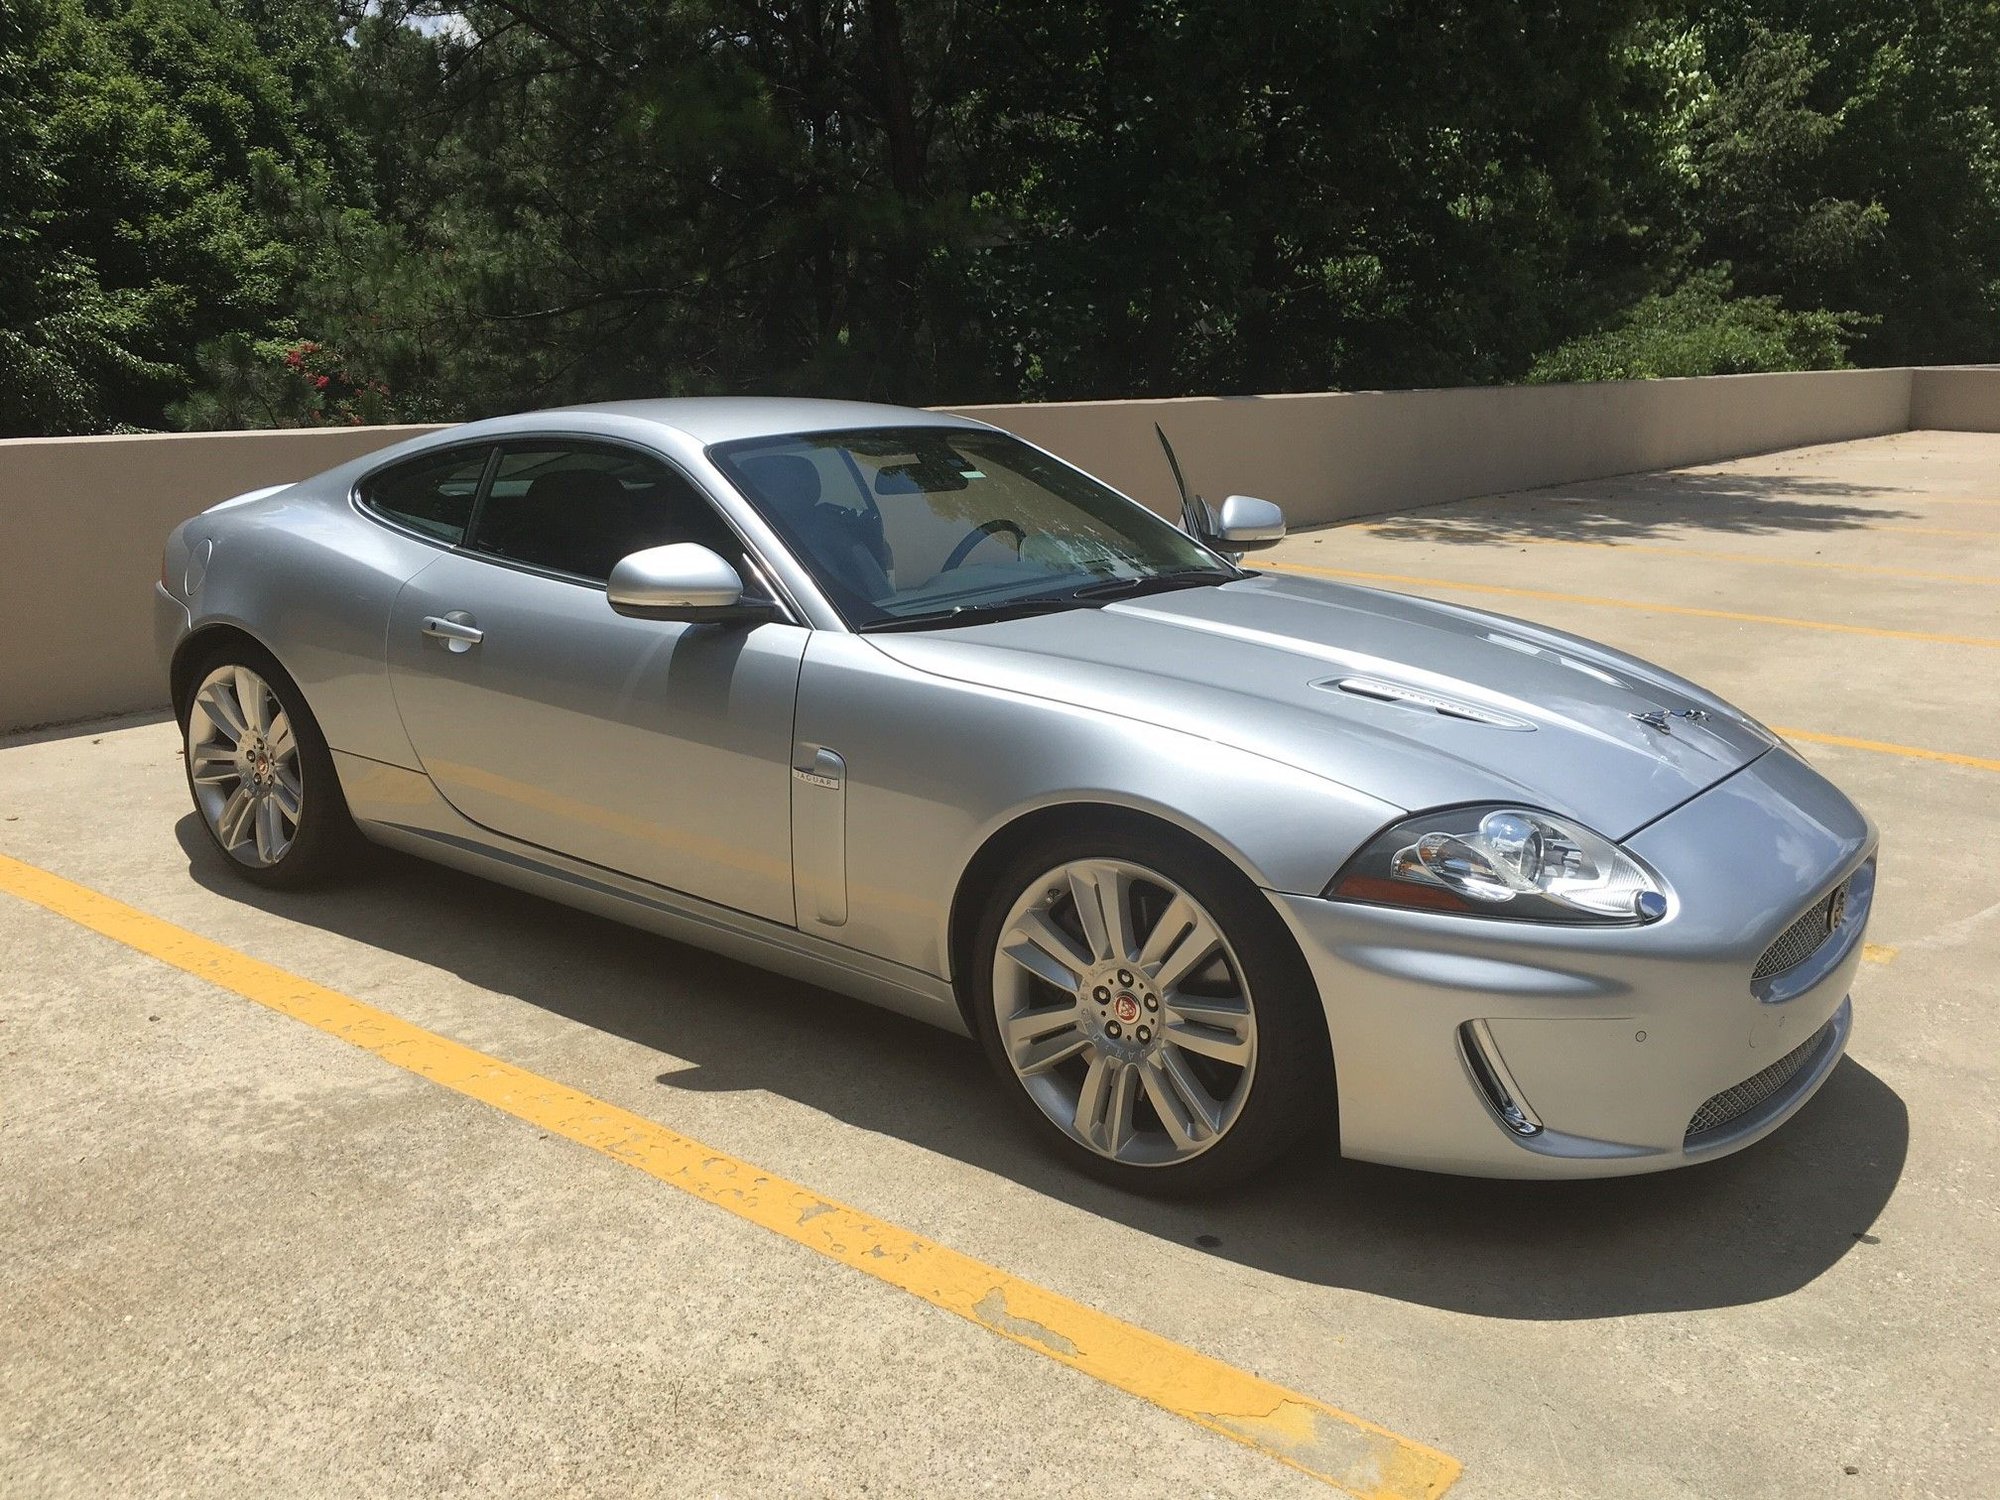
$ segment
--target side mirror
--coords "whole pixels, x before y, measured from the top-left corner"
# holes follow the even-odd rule
[[[1268,501],[1244,495],[1231,495],[1225,499],[1214,521],[1211,539],[1222,551],[1243,552],[1270,547],[1283,540],[1286,534],[1286,523],[1280,507]]]
[[[614,566],[607,583],[607,599],[614,612],[636,618],[690,621],[749,620],[775,618],[778,610],[770,600],[744,599],[741,577],[731,565],[711,549],[695,543],[674,543],[630,553]]]

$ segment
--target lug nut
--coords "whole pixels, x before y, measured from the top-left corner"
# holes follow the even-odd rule
[[[1122,1033],[1122,1028],[1119,1022],[1115,1020],[1111,1020],[1106,1023],[1105,1029],[1106,1035],[1114,1039],[1120,1037]]]
[[[1106,1004],[1110,999],[1110,992],[1107,987],[1100,985],[1093,990],[1093,999],[1100,1004]]]
[[[1137,1028],[1136,1037],[1139,1043],[1144,1044],[1149,1043],[1152,1038],[1151,1028],[1142,1024]]]
[[[1122,969],[1118,971],[1117,978],[1118,983],[1122,986],[1130,986],[1133,981],[1133,977],[1128,970]]]
[[[1147,1010],[1152,1011],[1156,1011],[1159,1007],[1158,996],[1151,994],[1147,994],[1144,998],[1143,1002]]]

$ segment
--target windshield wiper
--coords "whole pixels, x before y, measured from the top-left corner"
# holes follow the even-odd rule
[[[1095,599],[1130,596],[1176,588],[1198,586],[1202,584],[1234,581],[1246,576],[1242,571],[1208,567],[1194,567],[1165,573],[1108,579],[1071,590],[1068,597],[1075,599]]]
[[[1063,612],[1076,608],[1076,601],[1070,597],[1036,596],[1017,600],[962,604],[943,609],[904,616],[893,616],[859,625],[856,629],[860,634],[967,625],[1030,615]]]

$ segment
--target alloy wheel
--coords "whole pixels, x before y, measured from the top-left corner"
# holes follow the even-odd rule
[[[1128,861],[1088,858],[1053,868],[1023,891],[1002,925],[993,959],[993,1000],[1002,1050],[1024,1089],[1056,1127],[1099,1156],[1136,1166],[1170,1166],[1201,1154],[1227,1134],[1247,1100],[1256,1064],[1256,1013],[1243,972],[1221,930],[1199,902],[1167,876]]]
[[[199,809],[218,843],[233,859],[253,867],[271,867],[282,861],[297,837],[304,799],[298,745],[285,710],[267,681],[247,666],[227,664],[212,670],[202,681],[192,700],[186,739],[188,773]]]

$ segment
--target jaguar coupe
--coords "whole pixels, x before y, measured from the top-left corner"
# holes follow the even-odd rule
[[[1875,876],[1876,828],[1775,734],[1701,688],[1626,654],[1520,620],[1241,561],[1284,537],[1283,516],[1263,500],[1184,498],[1179,524],[1014,435],[957,415],[832,401],[721,398],[608,403],[477,422],[405,441],[305,480],[226,499],[171,533],[155,603],[193,802],[222,863],[249,882],[299,888],[327,878],[365,839],[695,944],[976,1037],[1029,1128],[1077,1166],[1134,1191],[1206,1191],[1298,1150],[1481,1176],[1568,1178],[1651,1171],[1714,1158],[1759,1140],[1804,1106],[1842,1058]]]

